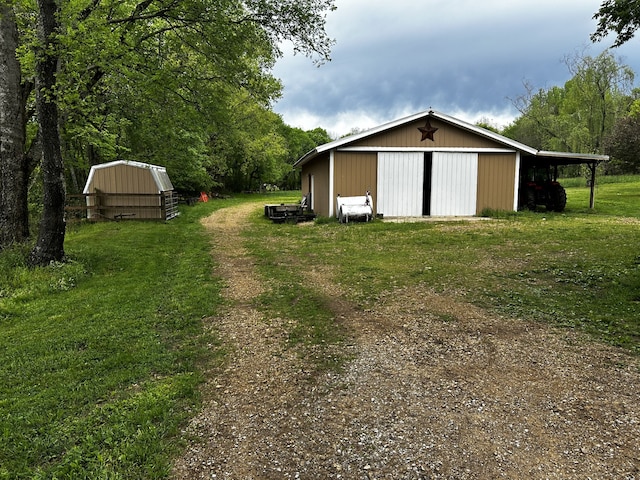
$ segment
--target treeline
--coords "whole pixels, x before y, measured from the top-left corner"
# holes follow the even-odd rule
[[[333,42],[324,31],[326,14],[335,8],[333,0],[8,0],[0,3],[0,248],[29,238],[29,206],[41,209],[37,243],[30,258],[35,265],[63,258],[65,194],[81,191],[91,165],[118,159],[130,159],[165,166],[177,189],[185,191],[254,189],[263,183],[297,185],[291,166],[296,158],[329,138],[324,131],[305,132],[288,126],[270,108],[282,92],[282,84],[270,73],[285,40],[293,44],[295,51],[320,64],[328,59]]]
[[[535,90],[531,85],[525,85],[526,94],[511,101],[520,110],[520,116],[502,132],[504,135],[541,150],[565,151],[575,153],[593,153],[610,155],[611,160],[601,166],[604,174],[631,174],[640,173],[640,89],[634,87],[634,72],[613,55],[609,49],[595,57],[580,55],[565,58],[565,62],[573,77],[563,85]],[[565,174],[579,175],[579,167],[567,167]]]
[[[256,190],[265,183],[293,189],[300,185],[292,162],[314,147],[331,139],[324,130],[303,131],[286,125],[271,109],[283,90],[281,82],[271,74],[283,41],[292,42],[294,50],[321,64],[328,59],[333,42],[325,32],[326,14],[335,9],[335,0],[0,0],[0,248],[27,241],[36,232],[38,237],[29,259],[35,266],[64,258],[64,206],[66,194],[81,192],[91,165],[118,159],[130,159],[165,166],[175,186],[184,192]],[[536,91],[530,86],[523,97],[513,100],[522,115],[502,133],[541,149],[611,154],[606,173],[638,173],[640,94],[633,86],[633,72],[607,52],[595,58],[581,57],[566,61],[574,76],[562,87]],[[626,23],[629,29],[621,41],[627,41],[640,23],[634,17],[628,22],[625,11],[603,4],[598,32]]]
[[[277,183],[290,176],[291,159],[300,153],[299,148],[310,148],[318,132],[308,133],[289,128],[269,107],[281,94],[282,85],[269,72],[279,54],[277,40],[291,36],[306,53],[316,54],[320,61],[327,58],[329,43],[322,31],[323,10],[331,5],[322,1],[304,1],[305,13],[297,2],[277,1],[223,1],[145,0],[141,1],[68,0],[58,3],[59,23],[52,46],[58,63],[53,91],[59,110],[60,139],[68,191],[72,194],[81,190],[91,165],[118,159],[136,160],[165,166],[178,189],[193,191],[217,189],[238,190],[253,189],[262,182]],[[37,13],[30,8],[31,2],[18,2],[14,5],[20,41],[18,51],[23,74],[22,85],[31,88],[39,42],[34,34],[37,30]],[[37,127],[30,116],[27,120],[27,149],[33,144]],[[26,111],[30,111],[35,100],[32,89],[24,98]]]

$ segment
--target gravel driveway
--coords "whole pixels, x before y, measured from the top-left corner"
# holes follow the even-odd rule
[[[260,205],[251,204],[218,211],[204,221],[214,240],[213,253],[226,280],[228,307],[217,317],[205,320],[224,340],[230,353],[224,370],[212,371],[204,388],[205,404],[184,433],[192,438],[184,456],[176,461],[172,477],[176,479],[272,479],[303,478],[492,479],[497,478],[640,479],[640,360],[626,352],[595,343],[577,333],[493,315],[467,303],[453,294],[446,296],[414,287],[391,291],[364,312],[338,297],[328,269],[320,265],[307,272],[312,285],[332,298],[336,321],[344,325],[352,337],[342,348],[353,357],[343,372],[313,376],[298,355],[285,347],[287,319],[271,318],[253,307],[251,301],[263,288],[239,235],[247,216]]]

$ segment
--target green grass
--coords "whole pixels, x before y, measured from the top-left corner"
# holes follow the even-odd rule
[[[0,478],[165,478],[179,442],[179,426],[191,415],[197,404],[202,362],[216,362],[222,354],[216,338],[203,332],[201,318],[214,312],[219,302],[220,283],[213,275],[209,241],[196,219],[223,204],[214,202],[184,210],[180,217],[168,223],[142,222],[101,223],[70,227],[65,246],[70,262],[33,270],[24,266],[24,249],[5,251],[0,256]]]
[[[640,352],[640,177],[628,177],[600,185],[596,193],[596,209],[588,210],[589,189],[583,186],[568,189],[568,204],[566,212],[524,212],[501,214],[497,219],[473,222],[386,223],[382,222],[343,225],[336,222],[321,221],[310,227],[279,225],[257,220],[252,228],[253,252],[260,257],[263,270],[286,293],[268,302],[277,303],[277,312],[295,318],[303,317],[297,310],[300,294],[313,303],[314,315],[319,315],[327,301],[304,288],[305,270],[315,264],[327,263],[334,266],[343,289],[362,308],[375,301],[382,291],[412,285],[446,294],[462,295],[464,299],[500,314],[586,331],[599,340]],[[319,330],[331,332],[331,316],[324,311],[324,321],[328,326]],[[313,329],[307,326],[307,343],[313,342]],[[298,329],[305,329],[304,323],[298,322]]]
[[[596,185],[604,185],[620,183],[635,183],[638,179],[638,175],[604,175],[598,174],[596,178]],[[586,187],[587,178],[583,177],[568,177],[566,178],[559,178],[558,180],[565,188]]]
[[[307,267],[311,266],[309,262],[296,256],[295,247],[300,231],[306,229],[315,230],[312,225],[274,224],[264,216],[262,210],[257,210],[251,218],[251,224],[245,232],[246,244],[257,261],[258,267],[269,289],[258,298],[258,306],[272,317],[287,318],[288,338],[288,347],[297,349],[298,353],[319,372],[341,369],[348,357],[337,352],[335,347],[341,345],[344,339],[345,332],[336,320],[330,304],[331,300],[307,284],[305,276]],[[266,198],[267,203],[297,203],[300,199],[299,192],[277,192]],[[289,257],[290,248],[293,254]]]
[[[262,196],[242,197],[184,208],[181,217],[168,223],[134,222],[87,224],[70,227],[65,248],[70,262],[29,270],[23,261],[29,248],[15,248],[0,253],[0,479],[29,478],[167,478],[171,459],[184,445],[180,427],[199,409],[199,386],[204,368],[225,361],[220,339],[204,331],[200,318],[215,314],[221,303],[221,286],[210,255],[210,240],[197,220],[217,209],[250,200],[268,203],[297,202],[301,194],[280,192]],[[588,210],[588,189],[583,186],[568,187],[568,205],[565,213],[527,212],[500,214],[499,218],[469,222],[385,223],[381,222],[341,224],[325,219],[310,225],[272,224],[258,208],[245,227],[244,238],[268,289],[255,303],[270,318],[281,317],[288,329],[288,345],[319,371],[340,369],[348,359],[344,343],[349,333],[336,316],[332,299],[321,295],[310,282],[310,269],[328,266],[346,296],[364,310],[383,292],[409,285],[464,299],[500,315],[532,320],[589,333],[595,341],[603,341],[640,354],[640,177],[598,185],[595,211]]]
[[[594,215],[602,215],[616,217],[633,217],[637,218],[640,214],[640,190],[638,182],[628,181],[626,182],[597,184],[595,190],[595,206],[593,210],[588,209],[589,201],[590,189],[586,187],[577,187],[567,188],[567,193],[569,198],[568,213],[582,213]]]

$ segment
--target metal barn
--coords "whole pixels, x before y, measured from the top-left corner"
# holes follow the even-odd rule
[[[444,216],[472,216],[480,214],[484,209],[503,210],[517,210],[519,206],[519,187],[525,166],[530,163],[548,163],[552,165],[578,163],[585,163],[593,167],[609,157],[598,155],[588,155],[541,151],[495,133],[444,114],[430,110],[391,122],[372,129],[319,146],[299,159],[294,166],[301,169],[302,191],[310,194],[311,208],[319,215],[336,216],[336,200],[338,196],[344,197],[357,196],[370,192],[376,212],[387,217]]]
[[[168,220],[178,215],[177,203],[177,194],[164,167],[133,161],[120,160],[92,166],[83,192],[86,198],[87,218],[95,220],[104,219],[145,219]]]

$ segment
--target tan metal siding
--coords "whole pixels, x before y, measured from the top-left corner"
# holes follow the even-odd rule
[[[89,193],[107,194],[98,198],[89,196],[88,205],[100,207],[97,211],[98,217],[105,218],[118,218],[151,219],[162,219],[161,200],[158,195],[159,189],[150,170],[145,168],[121,164],[103,168],[95,169],[92,181],[89,187]],[[151,196],[139,196],[139,194],[146,194]],[[108,194],[120,194],[115,196],[109,196]],[[138,194],[129,196],[121,194]]]
[[[88,198],[88,206],[93,207],[90,212],[89,218],[115,218],[138,219],[163,219],[162,202],[160,195],[156,194],[129,195],[125,194],[115,194],[102,191],[98,188],[94,193],[99,194]]]
[[[335,195],[348,196],[363,196],[368,189],[375,204],[377,197],[377,157],[376,153],[351,152],[336,152],[334,163],[334,189]]]
[[[499,210],[513,211],[514,207],[516,159],[516,153],[512,154],[480,154],[478,162],[478,180],[477,203],[476,214],[480,214],[484,208]]]
[[[92,187],[107,193],[158,193],[159,189],[155,182],[151,173],[148,169],[123,165],[116,165],[109,168],[104,168],[95,170]]]
[[[475,133],[432,119],[430,121],[432,127],[438,128],[434,135],[434,141],[427,139],[421,142],[421,133],[417,128],[425,126],[426,119],[407,124],[399,127],[359,141],[350,146],[402,147],[418,147],[441,148],[457,147],[468,148],[504,148],[504,146],[489,139],[484,138]]]
[[[302,167],[301,174],[301,186],[303,195],[309,193],[309,175],[314,175],[314,195],[315,197],[313,201],[315,213],[321,216],[329,216],[329,152],[316,158]]]

